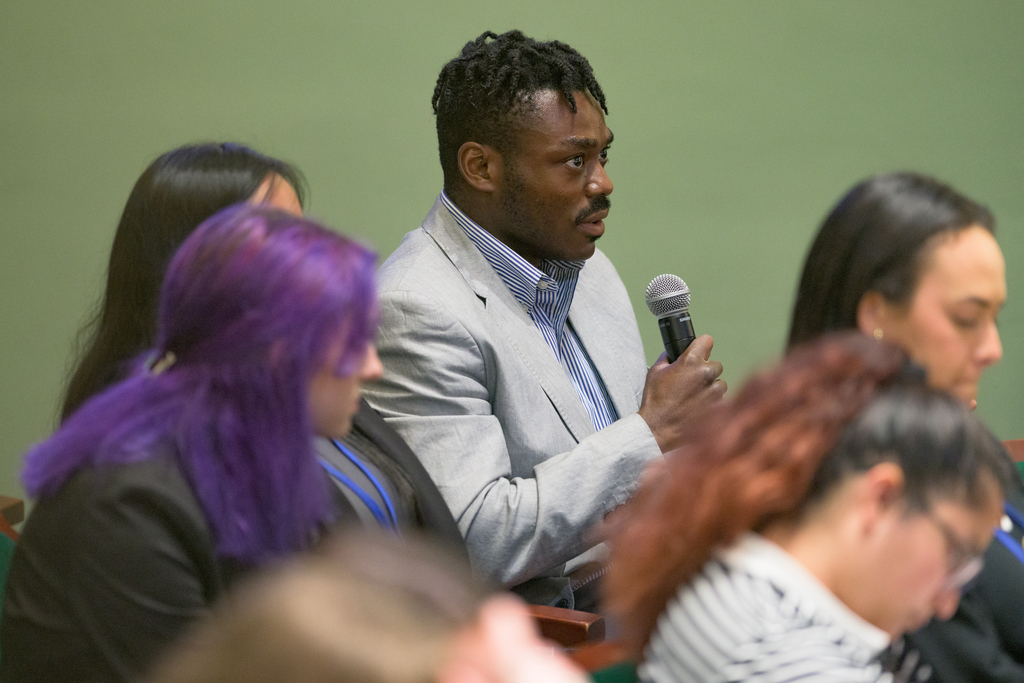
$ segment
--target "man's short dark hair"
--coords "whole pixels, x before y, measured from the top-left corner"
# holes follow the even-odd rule
[[[459,148],[468,140],[488,145],[504,154],[514,151],[513,135],[522,116],[531,111],[530,95],[542,90],[555,90],[564,96],[573,112],[577,111],[575,92],[589,92],[607,114],[605,98],[588,61],[571,47],[558,41],[538,42],[526,36],[518,29],[500,35],[487,31],[465,45],[459,55],[443,67],[438,78],[432,100],[436,121],[440,158],[446,190],[450,193],[461,181],[457,157]]]

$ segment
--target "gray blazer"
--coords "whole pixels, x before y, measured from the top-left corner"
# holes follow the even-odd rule
[[[464,535],[475,570],[508,587],[537,576],[562,576],[566,563],[594,545],[593,530],[605,514],[628,499],[646,462],[661,453],[650,430],[637,413],[647,370],[635,316],[623,284],[609,260],[598,250],[581,271],[568,319],[600,374],[621,419],[597,433],[567,374],[525,310],[438,199],[420,228],[409,233],[378,271],[381,321],[378,345],[384,368],[383,380],[365,388],[366,398],[406,440],[437,484]]]

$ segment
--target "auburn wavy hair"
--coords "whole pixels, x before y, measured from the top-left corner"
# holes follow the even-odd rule
[[[663,609],[681,585],[693,577],[709,559],[714,549],[730,542],[747,530],[757,529],[769,519],[799,510],[822,457],[831,449],[846,426],[866,406],[878,390],[892,383],[907,362],[903,351],[855,332],[842,332],[793,350],[778,367],[759,373],[749,380],[734,400],[719,405],[700,425],[690,441],[655,463],[645,475],[638,496],[609,516],[606,531],[613,550],[604,586],[606,610],[620,621],[623,643],[632,656],[639,657]]]

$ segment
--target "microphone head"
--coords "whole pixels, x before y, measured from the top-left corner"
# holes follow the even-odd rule
[[[683,280],[676,275],[668,274],[663,274],[654,278],[647,287],[645,297],[648,308],[656,317],[660,318],[688,310],[691,296],[689,288]]]

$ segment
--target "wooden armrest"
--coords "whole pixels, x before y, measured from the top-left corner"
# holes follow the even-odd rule
[[[547,606],[529,605],[528,608],[537,625],[542,636],[565,647],[575,647],[585,643],[602,641],[605,634],[605,621],[601,615],[579,611]]]
[[[1024,439],[1002,441],[1004,447],[1016,463],[1024,462]]]
[[[632,663],[625,650],[618,641],[604,641],[597,643],[588,643],[571,650],[567,654],[572,660],[587,672],[593,672],[620,664]]]
[[[10,497],[0,495],[0,513],[8,523],[12,525],[20,523],[24,520],[24,503],[21,499]]]
[[[19,535],[12,525],[16,523],[21,522],[24,518],[24,504],[22,500],[4,496],[0,496],[0,532],[16,542],[19,540]]]

